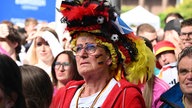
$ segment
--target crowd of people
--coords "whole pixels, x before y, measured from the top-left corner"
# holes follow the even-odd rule
[[[60,11],[63,16],[60,21],[68,25],[61,31],[58,34],[56,28],[52,24],[46,23],[40,23],[36,18],[27,18],[25,21],[25,27],[22,28],[7,20],[0,21],[0,108],[90,108],[171,108],[192,108],[192,22],[192,18],[185,19],[181,13],[169,13],[164,20],[165,26],[163,29],[163,35],[159,35],[158,31],[152,25],[145,23],[139,25],[135,32],[123,22],[114,8],[107,0],[70,0],[68,1],[62,1]],[[68,32],[67,36],[64,32]]]

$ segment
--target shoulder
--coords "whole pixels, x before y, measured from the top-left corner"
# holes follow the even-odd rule
[[[182,95],[183,95],[179,85],[179,83],[178,83],[172,87],[160,96],[166,98],[173,98],[174,100],[175,96],[178,97],[182,97]]]
[[[167,104],[172,105],[183,106],[182,102],[182,98],[183,94],[180,88],[179,83],[178,83],[175,85],[167,91],[161,95],[160,99],[165,103],[163,105]]]
[[[103,107],[108,107],[112,106],[116,108],[117,107],[121,107],[125,106],[126,107],[133,108],[138,106],[138,108],[145,108],[144,100],[143,100],[141,91],[140,90],[138,86],[131,83],[126,80],[122,79],[119,81],[117,81],[117,83],[113,88],[105,101],[105,104],[104,102]]]
[[[67,85],[59,89],[53,98],[52,101],[50,108],[54,108],[64,105],[69,105],[71,100],[72,100],[73,96],[75,93],[75,92],[78,88],[79,87],[85,82],[82,80],[80,81],[71,81],[67,83]]]

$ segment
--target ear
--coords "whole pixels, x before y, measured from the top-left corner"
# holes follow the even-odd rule
[[[15,49],[18,45],[18,43],[16,42],[15,43],[14,41],[13,46]]]
[[[108,56],[106,60],[106,64],[109,65],[113,64],[112,63],[112,58]]]

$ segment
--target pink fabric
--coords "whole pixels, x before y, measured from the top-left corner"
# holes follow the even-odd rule
[[[163,102],[160,101],[160,98],[161,94],[162,94],[170,88],[170,86],[165,82],[157,77],[155,77],[154,80],[153,96],[153,101],[152,108],[159,108],[160,106]]]
[[[0,45],[0,53],[3,54],[8,55],[9,57],[9,55],[6,50],[4,50]]]

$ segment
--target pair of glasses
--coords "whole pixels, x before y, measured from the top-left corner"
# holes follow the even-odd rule
[[[86,53],[90,54],[95,53],[96,50],[99,45],[95,44],[92,44],[88,43],[84,46],[84,48],[82,44],[78,45],[71,49],[77,54],[75,55],[79,55],[82,50],[84,49]],[[100,47],[101,47],[101,46],[100,45]]]
[[[62,62],[64,63],[59,62],[55,62],[55,69],[60,69],[61,65],[63,67],[61,68],[68,67],[70,66],[70,63],[68,62]]]
[[[181,31],[180,36],[181,37],[185,37],[186,36],[192,38],[192,32],[184,33],[185,32],[182,33]]]

